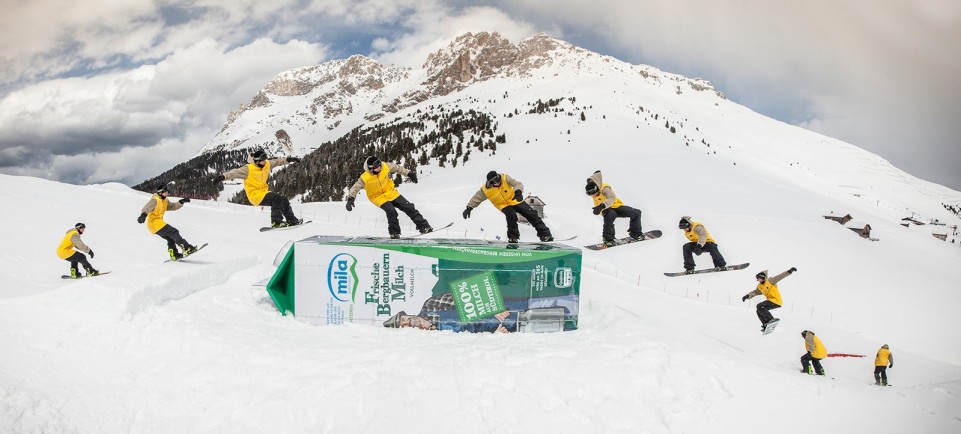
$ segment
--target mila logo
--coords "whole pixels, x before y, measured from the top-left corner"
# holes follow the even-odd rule
[[[341,253],[334,256],[330,262],[328,269],[327,282],[329,291],[334,299],[343,302],[353,301],[353,297],[356,291],[358,283],[357,275],[355,269],[357,262],[355,257],[346,253]]]

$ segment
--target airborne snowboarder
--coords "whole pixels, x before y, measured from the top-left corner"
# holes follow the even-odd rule
[[[189,243],[180,235],[179,230],[168,224],[163,219],[165,212],[178,210],[186,203],[190,202],[190,198],[184,198],[172,203],[168,200],[169,192],[166,184],[161,184],[157,188],[155,193],[142,208],[142,212],[136,221],[141,224],[146,222],[148,230],[164,239],[167,243],[168,251],[171,260],[178,260],[197,251],[197,247]],[[182,249],[182,253],[178,252],[177,245]]]
[[[398,218],[398,209],[404,212],[414,223],[418,231],[422,234],[432,232],[433,228],[410,201],[400,194],[390,176],[395,173],[409,177],[410,181],[416,184],[418,180],[416,171],[410,170],[394,163],[385,163],[375,156],[370,156],[365,159],[364,166],[364,171],[349,191],[346,206],[348,212],[354,208],[355,199],[361,188],[365,191],[370,202],[385,211],[388,222],[388,231],[390,238],[400,238],[401,230]]]
[[[755,275],[758,283],[757,288],[742,297],[742,303],[758,295],[764,295],[766,300],[758,304],[756,308],[757,315],[762,324],[761,330],[765,331],[766,327],[773,322],[779,321],[768,311],[782,307],[783,303],[777,284],[780,280],[797,271],[797,268],[791,267],[790,269],[778,275],[768,279],[768,271],[764,270]]]
[[[494,171],[489,171],[485,178],[485,182],[469,201],[462,215],[464,219],[469,218],[472,210],[486,200],[490,200],[491,204],[504,214],[507,224],[507,235],[509,243],[517,243],[520,235],[517,214],[521,214],[536,230],[540,241],[545,242],[554,240],[550,230],[532,207],[523,200],[523,184],[505,173],[498,173]]]
[[[94,269],[82,252],[89,254],[91,259],[94,257],[94,252],[81,240],[81,236],[84,232],[86,227],[84,223],[80,222],[75,224],[73,228],[67,231],[64,237],[57,248],[57,254],[60,258],[70,262],[70,277],[75,279],[82,277],[79,271],[78,264],[82,264],[88,277],[98,275],[99,271]]]
[[[252,154],[248,156],[248,164],[221,174],[214,182],[218,183],[230,179],[243,179],[245,192],[249,202],[255,206],[266,205],[271,206],[271,227],[276,228],[281,227],[294,226],[304,222],[296,217],[287,198],[279,194],[270,191],[267,182],[272,168],[282,166],[300,161],[299,157],[282,157],[268,160],[267,153],[263,149],[259,149]]]
[[[592,198],[594,205],[592,209],[595,215],[601,215],[603,219],[602,239],[606,247],[610,247],[616,245],[614,221],[618,218],[625,217],[630,219],[628,234],[633,241],[638,241],[644,238],[641,226],[641,211],[626,205],[616,195],[610,185],[603,182],[602,173],[598,169],[587,180],[584,192]]]

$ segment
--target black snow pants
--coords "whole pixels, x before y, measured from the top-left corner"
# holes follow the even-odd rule
[[[289,200],[285,197],[274,192],[268,192],[264,197],[260,204],[261,205],[269,205],[271,208],[271,220],[272,224],[277,224],[282,223],[285,219],[290,226],[298,221],[291,207]]]
[[[887,385],[887,377],[886,372],[887,366],[875,366],[874,373],[875,382],[883,385]]]
[[[757,315],[763,326],[773,319],[773,315],[768,311],[782,307],[769,300],[765,300],[757,305],[756,309]]]
[[[810,352],[806,352],[801,358],[802,368],[805,372],[809,372],[809,365],[813,365],[815,373],[819,375],[824,375],[824,371],[822,366],[820,363],[821,359],[813,357]]]
[[[617,218],[629,218],[630,222],[628,232],[629,236],[634,237],[638,237],[642,234],[641,223],[641,211],[625,205],[615,208],[606,208],[601,212],[604,222],[602,233],[602,237],[604,241],[613,241],[615,238],[615,230],[614,223]]]
[[[88,271],[93,269],[92,265],[87,261],[86,255],[76,250],[76,252],[65,260],[69,261],[72,269],[77,269],[79,272],[78,264],[82,265],[84,270],[88,270]]]
[[[179,230],[168,224],[166,224],[155,234],[166,240],[168,249],[172,249],[176,254],[178,244],[182,249],[191,245],[180,235]]]
[[[692,254],[700,255],[701,253],[706,252],[710,253],[715,268],[716,267],[722,267],[726,266],[726,262],[720,252],[716,243],[710,242],[705,243],[703,247],[699,247],[696,242],[689,242],[683,246],[684,267],[686,271],[695,269],[695,263]]]
[[[535,229],[538,236],[542,241],[552,236],[550,230],[532,207],[526,202],[521,202],[517,204],[504,207],[501,211],[505,216],[507,224],[507,236],[509,240],[518,240],[520,235],[519,231],[517,213],[521,214]]]
[[[401,230],[398,218],[398,214],[397,210],[403,211],[412,221],[420,232],[430,227],[428,221],[422,216],[413,203],[410,202],[401,195],[394,200],[386,202],[379,207],[385,211],[388,222],[388,231],[390,235],[400,235]]]

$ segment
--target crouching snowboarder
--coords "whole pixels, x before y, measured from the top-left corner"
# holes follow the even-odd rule
[[[259,149],[248,157],[248,164],[221,174],[214,182],[218,184],[224,180],[243,179],[245,193],[248,200],[253,206],[267,205],[271,207],[271,228],[293,226],[302,224],[303,220],[296,217],[288,199],[282,195],[270,191],[267,181],[273,168],[301,161],[296,157],[282,157],[268,160],[265,150]]]
[[[166,223],[163,218],[166,211],[174,211],[180,209],[184,204],[189,202],[190,198],[183,198],[176,202],[168,202],[169,192],[165,183],[157,187],[156,192],[144,206],[140,215],[137,220],[141,225],[146,222],[148,231],[161,237],[167,242],[168,252],[171,260],[178,260],[197,251],[197,248],[189,243],[180,235],[179,230]],[[182,249],[182,253],[177,250],[178,245]]]
[[[693,273],[695,269],[695,263],[692,254],[700,256],[704,252],[710,253],[715,269],[720,270],[726,266],[726,262],[719,250],[716,242],[707,231],[702,223],[695,221],[689,216],[683,216],[679,222],[678,226],[684,233],[689,242],[683,245],[682,250],[683,254],[684,268],[687,273]]]
[[[472,210],[486,200],[490,200],[491,204],[504,214],[507,225],[507,237],[509,243],[517,243],[520,235],[517,214],[521,214],[535,228],[540,241],[545,242],[554,241],[550,230],[532,207],[523,200],[523,184],[505,173],[498,173],[494,171],[489,171],[485,178],[485,182],[471,198],[462,214],[464,219],[469,218]]]
[[[594,205],[592,209],[595,215],[601,215],[603,219],[602,239],[605,245],[609,247],[615,245],[615,230],[614,223],[617,218],[625,217],[630,219],[628,234],[634,242],[643,239],[641,223],[641,211],[626,205],[616,195],[610,185],[603,182],[601,171],[595,171],[593,175],[587,179],[585,191],[592,199]]]
[[[60,258],[70,262],[70,273],[69,277],[76,279],[81,277],[79,270],[78,265],[82,265],[88,277],[98,275],[99,271],[93,268],[83,253],[89,254],[91,259],[94,257],[94,252],[80,239],[85,230],[85,223],[77,223],[72,229],[68,230],[57,248],[57,254]]]
[[[802,366],[801,372],[810,374],[825,375],[824,369],[821,365],[820,361],[827,356],[827,352],[826,348],[818,337],[811,331],[805,330],[800,333],[805,341],[805,348],[806,352],[800,359]]]
[[[380,208],[386,213],[388,224],[388,231],[390,238],[400,238],[401,232],[397,210],[403,211],[415,225],[418,231],[422,234],[432,232],[433,228],[410,201],[400,194],[396,187],[391,175],[395,173],[409,177],[410,181],[416,184],[418,180],[416,171],[410,170],[394,163],[385,163],[375,156],[368,156],[364,163],[364,171],[349,190],[346,205],[347,212],[352,211],[357,194],[363,189],[371,203]]]

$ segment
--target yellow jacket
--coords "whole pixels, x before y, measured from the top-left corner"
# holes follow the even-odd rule
[[[272,168],[281,167],[289,163],[285,157],[266,160],[263,168],[257,166],[253,161],[252,157],[248,156],[248,164],[224,173],[225,179],[244,179],[244,189],[249,202],[255,206],[259,205],[269,191],[267,182]]]
[[[163,217],[166,211],[174,211],[179,209],[184,205],[178,202],[170,202],[167,198],[163,198],[158,195],[154,195],[142,209],[142,213],[147,213],[147,227],[151,234],[155,234],[166,225]]]
[[[764,276],[764,282],[757,285],[756,289],[747,294],[748,299],[752,298],[757,295],[764,295],[766,299],[782,307],[783,303],[777,284],[777,283],[792,273],[789,271],[785,271],[778,275],[768,279],[768,270],[764,270],[761,272]]]
[[[600,187],[597,193],[591,196],[595,207],[604,203],[605,209],[610,208],[618,208],[622,206],[623,202],[616,195],[610,185],[603,182],[602,174],[601,171],[597,171],[587,179]]]
[[[81,240],[79,230],[75,228],[72,229],[68,230],[66,234],[58,246],[56,253],[62,259],[66,259],[74,254],[74,248],[89,254],[89,248]]]
[[[813,332],[807,331],[805,338],[805,347],[806,351],[810,352],[812,356],[817,359],[822,359],[827,357],[827,352],[826,348],[818,337],[813,333]]]
[[[878,351],[874,364],[876,366],[884,366],[893,365],[893,356],[886,344]]]
[[[348,192],[348,197],[355,197],[360,189],[364,189],[368,198],[375,206],[379,207],[385,203],[398,198],[400,194],[396,187],[391,175],[395,173],[399,173],[403,176],[407,176],[411,171],[396,164],[383,162],[379,173],[375,174],[365,169],[358,179]]]
[[[689,241],[698,243],[702,248],[706,242],[717,243],[706,230],[706,229],[702,223],[692,220],[688,217],[683,217],[690,222],[691,226],[684,231],[684,234]]]
[[[517,201],[514,197],[517,190],[523,190],[523,184],[506,174],[502,172],[500,185],[495,187],[485,182],[468,203],[467,207],[475,208],[485,200],[489,200],[498,210],[521,203],[521,201]]]

